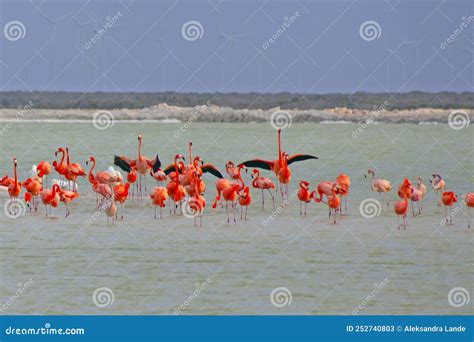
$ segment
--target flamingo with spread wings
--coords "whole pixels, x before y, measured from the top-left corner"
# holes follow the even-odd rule
[[[152,169],[154,174],[161,166],[161,162],[159,159],[158,155],[153,159],[148,158],[142,154],[142,136],[140,133],[138,136],[138,155],[136,159],[131,159],[124,156],[114,156],[114,164],[116,165],[124,171],[130,173],[134,168],[137,172],[139,177],[138,182],[139,196],[141,200],[143,198],[142,183],[142,179],[143,177],[145,191],[147,191],[146,182],[146,176],[149,169]]]
[[[291,172],[289,168],[290,164],[310,159],[318,159],[318,157],[312,155],[302,154],[297,154],[290,156],[285,152],[282,152],[281,145],[281,129],[278,129],[278,159],[273,161],[260,159],[254,159],[246,161],[241,163],[247,167],[251,167],[269,170],[273,171],[278,179],[280,186],[280,191],[283,197],[283,184],[286,184],[286,195],[287,193],[288,184],[291,179]]]

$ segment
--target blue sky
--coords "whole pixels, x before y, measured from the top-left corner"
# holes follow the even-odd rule
[[[405,0],[353,1],[206,1],[155,1],[147,0],[95,1],[0,0],[0,90],[83,91],[129,91],[144,92],[167,91],[192,92],[238,92],[351,93],[357,91],[381,92],[432,91],[473,91],[474,27],[474,2],[457,0],[447,1],[409,1]],[[188,22],[198,30],[198,36],[183,34],[183,26]],[[366,21],[369,29],[365,34],[361,27]],[[448,37],[455,35],[453,41],[447,42]],[[370,27],[374,29],[375,35],[370,35]]]

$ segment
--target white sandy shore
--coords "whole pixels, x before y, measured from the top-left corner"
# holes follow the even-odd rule
[[[33,108],[21,109],[0,109],[0,121],[7,122],[12,120],[27,121],[88,121],[93,119],[95,115],[111,116],[116,121],[132,121],[147,120],[175,122],[259,122],[268,121],[277,110],[280,118],[290,115],[292,122],[320,122],[333,121],[364,122],[368,120],[379,122],[402,123],[416,123],[433,122],[446,123],[452,110],[426,108],[411,110],[391,110],[387,111],[382,108],[378,110],[364,110],[341,108],[334,108],[322,110],[282,110],[275,108],[267,110],[255,109],[233,109],[228,107],[208,106],[184,107],[170,106],[166,104],[160,104],[152,107],[140,109],[93,110],[87,109],[37,109]],[[474,118],[474,110],[462,110],[460,114],[469,119]]]

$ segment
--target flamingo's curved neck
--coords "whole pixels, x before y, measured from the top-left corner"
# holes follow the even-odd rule
[[[281,152],[281,130],[278,130],[278,159],[280,163],[282,159]]]
[[[59,153],[63,154],[62,155],[61,159],[59,164],[63,164],[65,156],[65,152],[64,149],[61,148],[59,151]]]
[[[178,161],[179,157],[175,157],[175,179],[177,183],[179,180],[179,174]]]
[[[258,170],[256,169],[255,168],[256,172],[255,171],[256,175],[256,176],[252,182],[252,186],[255,187],[257,187],[257,182],[260,176],[260,174]]]
[[[141,161],[142,157],[142,140],[140,137],[139,141],[138,150],[138,157]]]
[[[15,186],[18,186],[17,168],[17,165],[15,161],[14,164],[14,178]]]
[[[239,166],[238,170],[238,174],[239,180],[241,183],[241,187],[238,189],[241,190],[245,187],[245,185],[244,181],[241,175],[241,170],[243,166],[242,164],[241,166]]]
[[[70,164],[70,159],[69,150],[67,149],[66,148],[67,162],[68,167]]]
[[[93,170],[94,170],[96,165],[96,161],[95,158],[91,158],[92,164],[92,165],[89,171],[89,178],[93,180],[94,178]]]

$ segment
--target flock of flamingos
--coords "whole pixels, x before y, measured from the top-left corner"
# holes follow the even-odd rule
[[[278,158],[274,160],[253,159],[236,165],[230,160],[224,165],[228,179],[213,164],[204,164],[202,158],[198,156],[193,157],[192,142],[189,143],[189,159],[187,164],[184,156],[176,153],[173,163],[163,169],[158,155],[153,159],[148,158],[142,154],[142,136],[138,135],[138,155],[134,158],[114,156],[114,164],[127,173],[125,183],[120,173],[113,168],[105,171],[95,172],[96,160],[92,155],[86,163],[90,168],[88,174],[77,162],[71,162],[70,149],[61,147],[54,153],[57,158],[52,164],[42,160],[34,170],[34,174],[24,181],[19,183],[17,172],[17,159],[13,158],[13,179],[6,174],[0,181],[0,187],[6,187],[11,205],[16,203],[24,187],[24,199],[31,211],[37,211],[40,200],[45,207],[45,216],[51,215],[51,208],[57,208],[61,201],[65,207],[67,218],[70,214],[68,204],[79,197],[77,183],[79,177],[87,177],[96,195],[96,209],[105,212],[108,221],[118,219],[117,202],[122,207],[129,197],[137,197],[139,201],[143,201],[147,194],[146,178],[149,175],[159,183],[148,196],[155,208],[155,220],[157,216],[157,207],[160,207],[160,217],[163,218],[163,208],[168,204],[171,214],[176,215],[177,209],[194,218],[194,226],[202,225],[202,216],[207,202],[203,196],[206,186],[202,178],[203,173],[209,173],[217,178],[215,185],[217,194],[211,208],[225,207],[228,224],[232,214],[234,223],[238,204],[240,205],[241,219],[247,219],[247,210],[252,202],[250,187],[245,182],[242,176],[242,169],[246,172],[251,168],[252,188],[261,190],[263,211],[265,203],[265,192],[269,194],[275,211],[275,196],[279,191],[282,198],[288,198],[288,185],[291,180],[291,171],[289,167],[292,163],[318,158],[311,155],[300,154],[290,155],[281,149],[281,130],[278,130]],[[311,200],[327,205],[329,209],[329,218],[336,224],[337,216],[343,214],[342,199],[344,197],[346,211],[351,182],[348,175],[342,173],[333,181],[324,181],[318,184],[316,190],[310,192],[310,183],[304,180],[300,180],[297,195],[300,202],[300,215],[306,215],[306,206]],[[419,176],[416,186],[405,177],[398,189],[398,195],[401,200],[394,203],[393,209],[398,218],[398,228],[406,229],[408,208],[411,200],[413,217],[422,213],[422,203],[428,190]],[[458,197],[454,191],[445,191],[445,181],[439,174],[433,174],[430,180],[432,189],[439,193],[438,205],[444,204],[446,211],[445,225],[452,224],[452,219],[447,210],[458,201]],[[387,193],[393,189],[389,180],[375,178],[375,172],[370,168],[365,176],[371,178],[371,189],[375,192],[384,194],[388,206]],[[45,179],[53,170],[59,174],[59,180],[53,180],[51,188],[44,188]],[[261,176],[259,169],[273,171],[277,179],[277,185],[268,178]],[[468,208],[474,207],[474,193],[470,192],[463,199]],[[418,211],[416,214],[413,202],[417,202]],[[13,205],[6,210],[17,210]]]

